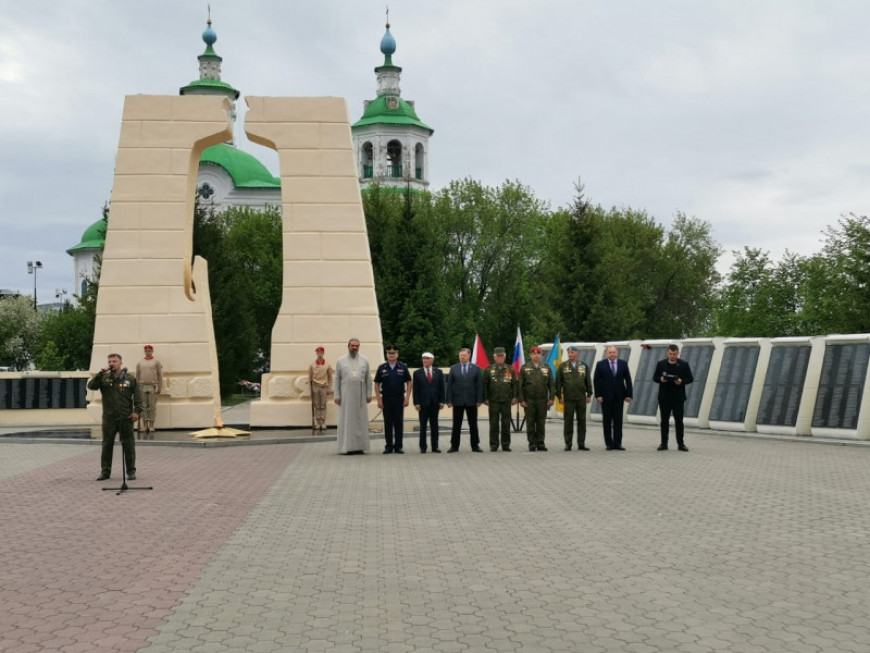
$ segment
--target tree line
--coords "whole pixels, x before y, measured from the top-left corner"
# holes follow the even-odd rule
[[[563,342],[716,336],[779,336],[870,332],[870,221],[867,216],[845,215],[824,231],[821,251],[806,257],[787,252],[780,261],[772,261],[768,252],[750,246],[740,250],[724,279],[715,268],[722,253],[709,222],[677,213],[666,227],[640,208],[598,206],[587,198],[579,181],[571,206],[553,210],[529,188],[512,180],[493,187],[465,178],[432,193],[375,186],[362,193],[384,342],[397,345],[403,359],[414,365],[424,350],[434,352],[436,360],[451,361],[461,346],[470,346],[476,332],[490,350],[497,345],[512,348],[518,325],[527,344],[551,341],[558,332]],[[282,297],[282,217],[277,209],[230,208],[220,213],[197,205],[194,232],[195,253],[207,259],[222,392],[235,392],[241,379],[256,379],[268,361],[271,331]],[[0,300],[0,366],[16,369],[88,369],[98,288],[96,278],[77,307],[67,306],[59,313],[34,312],[27,297]]]

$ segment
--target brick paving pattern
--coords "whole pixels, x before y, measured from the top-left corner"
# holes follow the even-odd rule
[[[417,652],[456,651],[749,653],[870,652],[870,447],[826,445],[688,433],[689,453],[657,452],[654,430],[628,429],[623,452],[604,452],[596,423],[589,426],[590,452],[562,452],[559,424],[548,427],[549,453],[525,453],[520,435],[513,453],[418,454],[408,447],[406,456],[382,456],[376,439],[370,456],[335,456],[334,442],[205,449],[142,447],[137,485],[154,484],[155,491],[117,496],[97,489],[99,447],[0,444],[0,551],[0,651],[136,651],[149,653],[246,651]]]

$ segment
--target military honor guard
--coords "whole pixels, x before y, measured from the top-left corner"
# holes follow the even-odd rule
[[[163,387],[163,370],[161,362],[154,357],[154,347],[149,344],[144,346],[144,358],[137,363],[135,376],[140,388],[142,400],[142,412],[139,419],[144,423],[144,436],[137,427],[137,434],[143,439],[153,439],[154,426],[156,419],[156,408],[158,399]]]
[[[519,400],[521,405],[525,410],[527,437],[530,451],[548,451],[545,442],[545,431],[548,408],[553,405],[555,385],[552,373],[549,367],[541,363],[542,349],[534,345],[530,350],[531,361],[522,366],[519,375]]]
[[[332,391],[334,380],[334,368],[324,359],[325,347],[319,346],[315,349],[317,359],[309,367],[308,374],[312,405],[312,430],[321,432],[325,431],[326,413],[328,394]]]
[[[387,361],[379,366],[376,372],[374,380],[377,403],[383,414],[385,434],[385,445],[384,454],[403,454],[403,438],[404,408],[408,406],[411,392],[412,379],[407,365],[398,359],[398,349],[394,346],[388,346],[385,350]]]
[[[565,442],[565,451],[571,451],[573,444],[573,435],[575,418],[577,425],[577,449],[581,451],[590,450],[585,446],[586,430],[586,416],[587,404],[591,403],[593,392],[592,378],[588,366],[583,362],[579,360],[579,348],[572,344],[568,349],[568,360],[561,363],[557,370],[555,386],[555,396],[562,402],[564,409],[563,433]]]
[[[506,363],[506,352],[504,347],[496,347],[493,351],[495,362],[485,369],[483,375],[484,403],[489,408],[489,439],[490,451],[495,452],[501,445],[502,451],[511,452],[511,432],[510,408],[518,402],[517,395],[517,380],[516,375],[512,367]]]

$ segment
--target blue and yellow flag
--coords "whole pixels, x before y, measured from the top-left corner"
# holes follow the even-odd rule
[[[558,367],[562,359],[562,355],[560,343],[560,336],[558,333],[554,340],[552,348],[549,353],[546,363],[550,369],[555,383],[556,376]],[[556,411],[562,413],[564,409],[561,402],[556,398],[554,402],[554,407]]]

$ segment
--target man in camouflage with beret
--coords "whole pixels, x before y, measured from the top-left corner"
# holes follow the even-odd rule
[[[555,386],[555,395],[562,401],[564,408],[563,432],[565,441],[565,451],[572,450],[575,415],[577,423],[577,447],[581,452],[590,450],[585,446],[586,428],[586,405],[590,403],[593,392],[591,376],[588,366],[583,362],[579,360],[579,348],[572,344],[568,349],[568,360],[561,363],[557,370]]]
[[[517,381],[515,373],[512,367],[506,364],[506,353],[504,347],[498,347],[493,350],[495,362],[485,369],[483,374],[484,402],[489,408],[489,433],[490,451],[497,452],[500,442],[503,451],[510,452],[511,436],[510,407],[517,403]]]
[[[545,444],[545,431],[548,408],[553,405],[554,389],[554,381],[552,373],[549,367],[541,363],[542,349],[536,346],[530,349],[531,361],[521,367],[519,377],[519,402],[525,409],[527,436],[530,451],[547,451]]]

